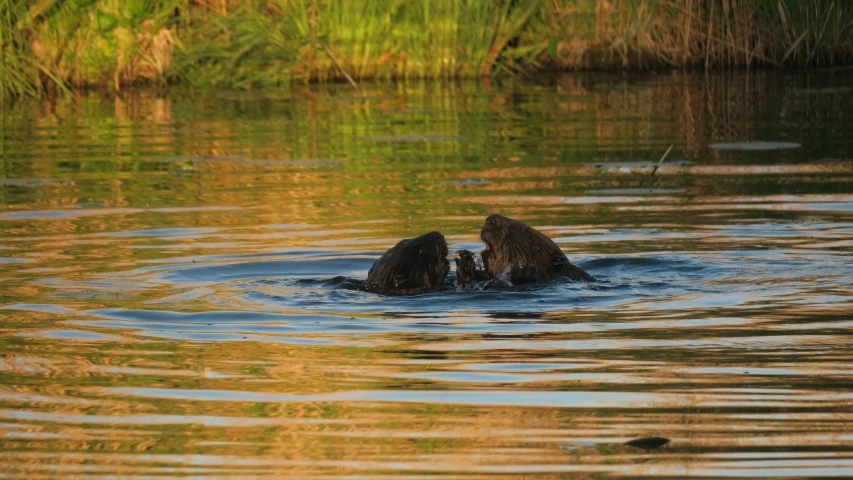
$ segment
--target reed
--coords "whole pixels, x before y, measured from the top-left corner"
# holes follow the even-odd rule
[[[21,17],[23,2],[14,0],[0,0],[0,101],[17,96],[32,96],[39,93],[41,85],[34,65],[28,59],[26,50],[22,47],[21,38],[15,33],[16,25]]]
[[[127,85],[180,83],[200,87],[254,88],[289,85],[295,82],[406,78],[452,78],[533,73],[548,70],[684,67],[724,68],[757,66],[798,67],[849,65],[853,60],[853,9],[846,8],[845,0],[121,0],[0,0],[0,20],[3,62],[0,66],[0,97],[36,96],[47,89],[96,86],[120,89]]]
[[[659,66],[720,68],[757,66],[796,67],[847,65],[853,61],[853,10],[842,6],[843,0],[578,0],[548,3],[549,23],[543,37],[551,39],[551,63],[558,68],[573,69],[596,67],[655,67]]]

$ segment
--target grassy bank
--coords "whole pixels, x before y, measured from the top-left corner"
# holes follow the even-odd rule
[[[537,71],[602,68],[694,67],[715,68],[766,66],[793,67],[846,65],[853,63],[853,11],[841,0],[246,0],[0,0],[0,25],[3,59],[0,68],[0,97],[36,95],[48,88],[69,89],[75,86],[109,86],[116,89],[142,83],[180,83],[203,87],[250,88],[290,84],[294,82],[388,78],[440,78],[532,73]]]

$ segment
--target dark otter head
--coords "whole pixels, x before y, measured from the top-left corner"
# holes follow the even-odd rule
[[[507,269],[522,267],[536,263],[530,254],[534,251],[531,247],[529,239],[532,228],[521,222],[498,214],[491,214],[486,220],[480,234],[481,239],[487,245],[481,255],[486,269],[491,277],[495,278],[504,273],[510,273]]]
[[[507,243],[512,241],[513,238],[519,238],[525,230],[530,229],[530,227],[519,221],[497,214],[491,214],[486,220],[480,234],[481,239],[486,243],[486,250],[494,252],[495,247],[505,248]]]
[[[558,246],[545,235],[522,222],[494,213],[487,218],[480,235],[486,247],[481,254],[485,268],[491,278],[500,278],[505,274],[513,284],[529,282],[545,282],[562,277],[567,277],[573,280],[595,280],[589,274],[571,264]]]
[[[431,232],[415,238],[403,240],[383,254],[374,264],[368,273],[366,288],[370,291],[393,294],[406,294],[440,290],[449,271],[448,248],[445,240],[442,234],[438,232]]]

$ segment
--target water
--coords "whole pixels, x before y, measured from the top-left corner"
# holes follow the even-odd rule
[[[298,87],[291,92],[134,92],[108,97],[93,93],[70,99],[6,107],[0,146],[0,477],[140,476],[246,477],[285,475],[354,478],[492,478],[498,474],[547,478],[836,476],[853,474],[853,287],[853,93],[847,89],[853,73],[823,74],[572,76],[544,82],[368,85],[358,94],[348,86]],[[451,249],[482,250],[477,232],[493,211],[521,219],[555,239],[571,260],[601,280],[596,284],[569,283],[391,298],[354,289],[377,257],[400,239],[437,229],[446,235]],[[647,451],[623,443],[652,435],[672,440],[662,448]],[[669,144],[674,149],[651,175]]]

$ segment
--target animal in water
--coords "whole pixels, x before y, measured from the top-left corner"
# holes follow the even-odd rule
[[[475,285],[477,282],[486,281],[489,279],[485,271],[477,265],[474,253],[465,249],[457,251],[459,258],[455,259],[457,284],[462,287]]]
[[[580,268],[570,263],[565,254],[551,239],[523,222],[494,213],[487,218],[479,236],[486,245],[481,255],[486,272],[491,279],[499,281],[506,277],[512,285],[533,282],[543,283],[562,278],[568,278],[575,281],[594,281],[596,279]]]
[[[655,450],[660,448],[664,446],[670,442],[670,439],[663,437],[646,437],[644,438],[640,438],[625,442],[625,446],[626,445],[646,450]]]
[[[365,287],[366,291],[395,295],[415,294],[441,290],[449,271],[448,250],[446,240],[441,233],[434,231],[417,237],[403,240],[383,254],[373,265],[369,271]]]

